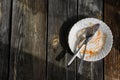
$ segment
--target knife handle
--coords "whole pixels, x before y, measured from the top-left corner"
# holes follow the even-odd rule
[[[77,52],[71,59],[68,63],[67,67],[68,66],[69,67],[78,54]]]
[[[84,45],[86,40],[83,41],[83,42],[75,53],[74,55],[68,63],[67,67],[68,66],[69,67],[73,61],[79,53],[79,51],[83,45],[83,43]]]

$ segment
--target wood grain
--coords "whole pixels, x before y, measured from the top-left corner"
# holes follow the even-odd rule
[[[63,44],[67,43],[68,43],[68,42],[68,38],[69,32],[72,26],[76,23],[78,18],[77,11],[78,8],[77,3],[78,5],[77,0],[72,1],[74,0],[68,0],[68,5],[67,9],[68,7],[67,11],[68,9],[67,14],[67,19],[65,23],[64,21],[63,27],[65,28],[60,28],[64,30],[65,33],[66,31],[66,38],[65,38],[63,38],[63,42],[64,42]],[[76,74],[77,76],[76,71],[76,58],[74,61],[70,66],[71,67],[67,67],[66,80],[76,80]],[[70,55],[70,52],[72,54],[69,49],[66,49],[68,53],[66,54],[67,62],[66,60],[67,63],[65,64],[69,64],[68,63],[73,56],[74,55]],[[62,35],[64,37],[63,35],[65,34],[63,32]],[[64,40],[65,41],[65,39],[67,40],[65,43]],[[66,45],[65,47],[67,47]]]
[[[8,70],[9,64],[9,49],[10,43],[9,42],[10,34],[9,36],[10,32],[10,22],[11,8],[11,0],[0,0],[0,80],[8,80],[8,74],[9,68]]]
[[[13,7],[12,7],[13,12],[12,17],[12,29],[11,42],[11,46],[10,63],[10,70],[9,75],[10,73],[9,80],[46,80],[46,44],[46,32],[47,22],[46,18],[47,14],[47,1],[45,0],[13,0]]]
[[[113,34],[113,46],[110,53],[109,54],[105,59],[104,62],[104,70],[105,80],[120,80],[120,39],[119,41],[120,37],[120,21],[119,23],[120,19],[120,0],[114,0],[116,1],[112,0],[105,0],[105,4],[104,7],[105,5],[104,14],[105,14],[104,17],[105,22],[107,23],[111,30]]]
[[[78,14],[80,17],[83,16],[85,17],[83,18],[88,17],[93,17],[97,18],[102,19],[103,11],[103,0],[79,0],[78,3]],[[79,79],[86,80],[103,80],[103,60],[99,60],[101,61],[93,62],[84,62],[83,67],[83,74],[81,76],[77,76],[77,80],[81,80]],[[80,61],[79,59],[77,62],[77,66],[79,67]]]
[[[71,53],[68,47],[68,41],[67,43],[68,33],[73,24],[76,22],[77,18],[76,15],[77,17],[77,0],[49,0],[48,5],[49,5],[48,8],[48,58],[47,75],[47,80],[75,80],[76,78],[76,63],[74,62],[69,69],[68,67],[67,69],[67,64],[68,60],[72,57],[70,54]],[[59,60],[56,59],[56,57],[61,57],[61,59]],[[62,57],[57,55],[61,55],[62,53]],[[68,53],[65,52],[67,51]]]
[[[120,43],[119,38],[120,31],[119,27],[120,15],[120,2],[119,0],[113,1],[115,0],[105,0],[104,11],[105,13],[104,18],[105,22],[109,25],[111,30],[112,30],[114,38],[114,42],[113,47],[109,55],[105,58],[104,67],[104,73],[103,70],[103,60],[95,62],[86,62],[84,63],[83,74],[81,75],[77,72],[78,70],[80,60],[79,59],[74,61],[72,65],[68,68],[67,69],[67,64],[68,62],[71,58],[73,54],[70,50],[68,46],[67,39],[69,31],[73,24],[78,20],[87,17],[93,17],[101,19],[103,19],[103,0],[48,0],[48,7],[47,4],[47,0],[0,0],[0,80],[13,80],[101,80],[105,79],[106,80],[120,80],[120,62],[119,64],[120,58],[120,49],[119,45]],[[11,4],[12,6],[12,17],[11,14]],[[10,24],[11,20],[12,18],[12,24],[11,22]],[[47,6],[48,8],[48,13],[47,10]],[[10,37],[11,35],[11,40],[10,41]],[[9,61],[9,56],[10,58],[10,62]],[[9,64],[10,64],[10,68],[9,69]],[[13,1],[12,5],[11,1]],[[46,42],[47,40],[48,38],[48,42]],[[48,25],[47,23],[48,20]],[[48,30],[48,35],[47,33]]]

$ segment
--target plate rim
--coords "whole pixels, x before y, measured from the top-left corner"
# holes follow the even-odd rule
[[[97,59],[93,60],[95,59],[90,60],[88,59],[89,60],[84,59],[84,60],[89,62],[102,60],[104,58],[109,54],[112,48],[113,44],[113,36],[112,32],[110,28],[106,23],[99,19],[95,18],[85,18],[81,19],[75,23],[72,27],[69,32],[68,38],[68,42],[70,50],[73,52],[74,55],[74,53],[70,46],[70,38],[69,40],[71,31],[74,27],[75,26],[77,26],[75,25],[82,21],[88,19],[92,19],[96,20],[100,22],[106,26],[107,26],[108,30],[109,29],[111,37],[111,44],[109,50],[108,48],[109,52],[108,50],[107,53],[101,58]],[[77,56],[79,59],[81,58],[77,55]],[[79,28],[79,30],[80,30],[80,29]]]

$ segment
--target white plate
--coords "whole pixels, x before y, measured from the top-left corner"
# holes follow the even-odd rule
[[[76,35],[79,30],[80,32],[80,30],[89,26],[90,26],[90,23],[94,24],[99,23],[100,25],[99,29],[104,33],[107,35],[106,39],[105,43],[106,42],[103,48],[100,53],[96,54],[98,55],[92,56],[92,57],[87,59],[86,57],[88,56],[86,54],[84,60],[87,61],[97,61],[103,58],[108,55],[108,54],[110,51],[112,47],[113,41],[113,36],[111,31],[109,27],[102,21],[98,19],[94,18],[86,18],[84,19],[83,19],[74,24],[69,33],[68,39],[68,43],[70,48],[73,53],[74,50],[74,46],[77,39]],[[81,58],[80,55],[77,55],[77,57]]]

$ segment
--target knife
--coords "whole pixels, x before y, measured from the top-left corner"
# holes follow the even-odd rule
[[[99,28],[100,24],[95,24],[93,25],[84,29],[86,29],[86,38],[77,50],[77,52],[76,50],[74,55],[68,63],[67,67],[68,65],[68,68],[77,56],[79,53],[79,51],[83,45],[83,44],[87,44],[88,40],[89,41]],[[84,53],[83,55],[83,60],[84,58]],[[82,60],[82,58],[80,59]],[[82,61],[82,62],[83,62],[84,61]]]

